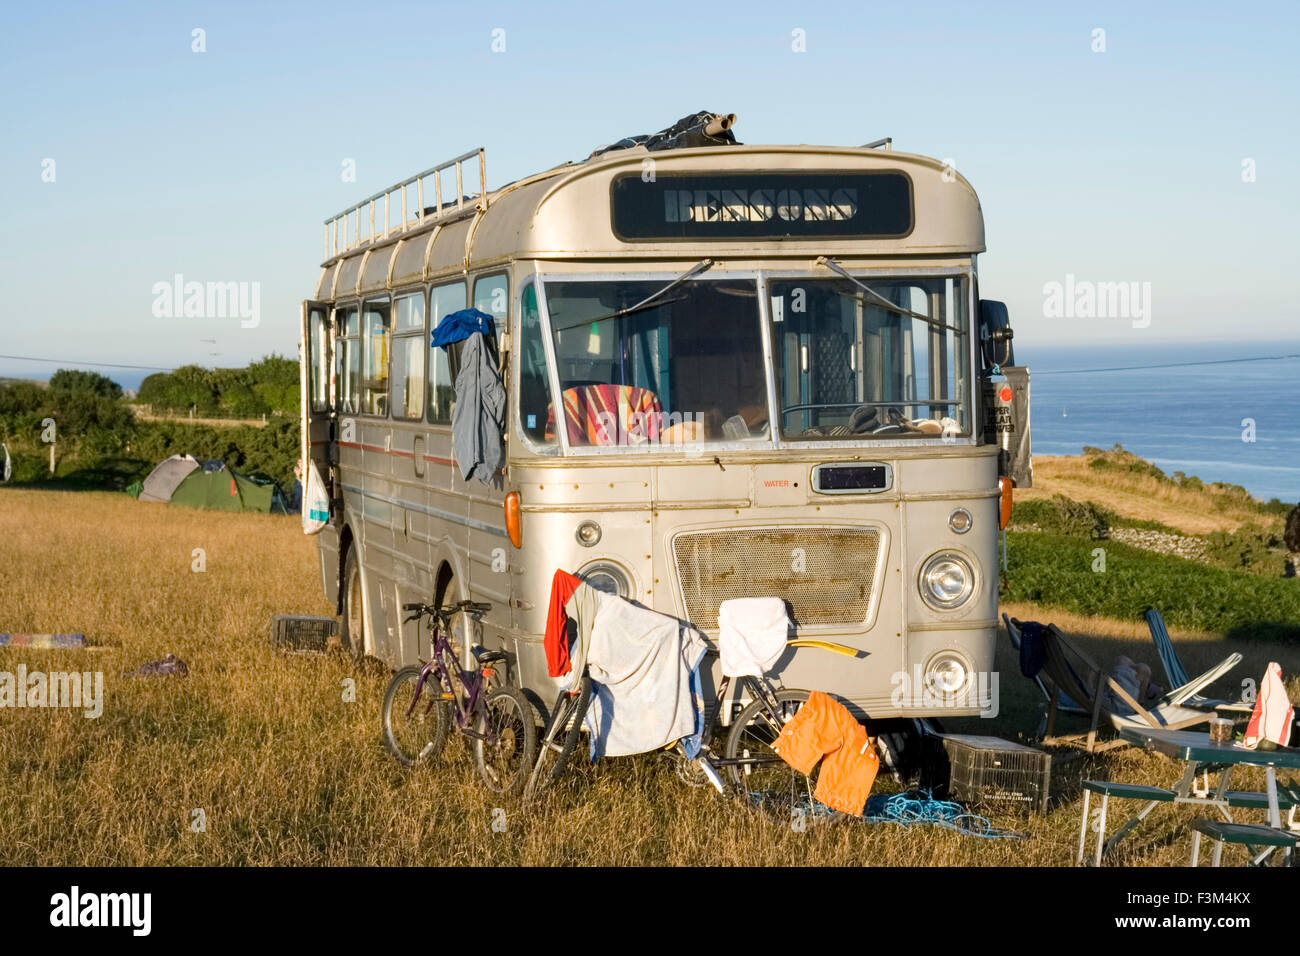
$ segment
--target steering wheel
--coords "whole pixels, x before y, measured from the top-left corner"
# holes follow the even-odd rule
[[[849,419],[849,427],[854,434],[892,435],[897,434],[908,434],[918,431],[905,416],[900,407],[888,406],[861,405],[852,412]]]

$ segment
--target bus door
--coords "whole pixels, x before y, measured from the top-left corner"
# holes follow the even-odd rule
[[[338,555],[339,539],[335,501],[340,497],[336,487],[337,452],[333,406],[333,335],[329,320],[329,309],[325,304],[309,300],[301,303],[301,346],[304,352],[300,376],[302,418],[301,425],[301,458],[304,468],[300,481],[305,492],[308,462],[315,466],[325,484],[330,502],[331,520],[317,535],[325,592],[331,601],[337,601],[339,584]]]

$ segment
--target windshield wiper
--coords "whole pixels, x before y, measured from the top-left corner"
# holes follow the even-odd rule
[[[578,324],[589,322],[594,324],[634,313],[650,307],[667,293],[681,284],[711,268],[714,264],[713,259],[704,259],[647,297],[633,305],[594,319],[584,320]]]
[[[893,303],[870,288],[848,272],[831,258],[823,256],[816,259],[816,264],[825,265],[852,283],[860,289],[881,308],[896,314],[924,321],[932,327],[950,330],[963,335],[965,330],[939,321],[929,316],[906,309]]]

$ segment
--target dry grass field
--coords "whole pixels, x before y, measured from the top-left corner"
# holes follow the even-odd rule
[[[479,787],[472,763],[453,740],[439,767],[407,772],[385,753],[379,737],[379,704],[387,676],[381,667],[360,668],[344,655],[289,655],[271,648],[268,631],[273,612],[330,613],[320,593],[313,541],[302,535],[296,518],[204,512],[136,502],[121,494],[0,490],[0,632],[83,632],[106,651],[0,650],[0,669],[103,670],[105,682],[104,714],[96,719],[59,709],[0,709],[0,865],[593,864],[1065,865],[1071,861],[1079,820],[1078,781],[1083,774],[1169,785],[1180,775],[1176,763],[1129,749],[1054,767],[1054,805],[1046,816],[993,815],[993,824],[1027,833],[1024,839],[982,840],[932,826],[905,827],[845,820],[803,828],[677,780],[668,757],[620,758],[577,770],[539,807],[498,804]],[[1161,807],[1131,836],[1115,862],[1128,865],[1182,865],[1188,857],[1190,809]],[[1123,651],[1155,663],[1154,652],[1137,623],[1079,619],[1031,606],[1016,606],[1016,616],[1055,620],[1108,660]],[[1002,711],[995,721],[968,720],[961,729],[1013,738],[1038,724],[1038,699],[1005,646],[1001,655]],[[1248,658],[1234,676],[1259,676],[1267,659],[1278,659],[1289,676],[1300,672],[1300,650],[1234,643]],[[1228,652],[1213,635],[1177,635],[1189,670],[1197,671]],[[124,679],[124,673],[172,651],[189,663],[189,676]],[[1241,773],[1234,785],[1262,787],[1262,773]],[[206,571],[192,571],[196,548],[205,549]],[[355,680],[356,702],[343,701],[347,680]]]

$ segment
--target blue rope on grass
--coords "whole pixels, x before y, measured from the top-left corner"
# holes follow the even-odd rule
[[[960,803],[935,799],[929,790],[920,789],[904,793],[870,796],[859,819],[871,823],[892,823],[905,826],[916,824],[932,824],[945,827],[965,835],[986,839],[1027,838],[1027,834],[995,828],[988,818],[967,812]],[[797,800],[796,812],[811,818],[845,816],[805,794],[801,794]],[[749,799],[760,806],[766,803],[770,794],[759,792],[748,792]]]
[[[862,817],[864,821],[908,825],[920,823],[940,825],[966,835],[987,839],[1024,838],[1024,834],[996,829],[988,818],[967,812],[960,803],[935,799],[929,790],[915,790],[904,793],[872,796],[868,798]]]

